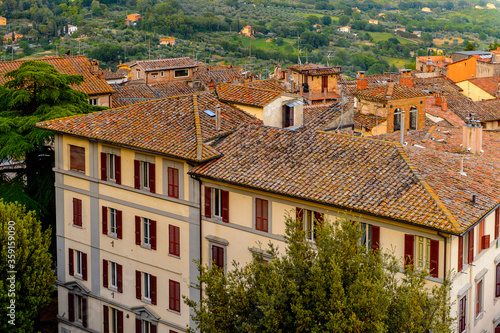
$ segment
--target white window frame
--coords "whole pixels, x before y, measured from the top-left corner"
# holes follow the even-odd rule
[[[144,320],[142,320],[142,333],[150,333],[151,331],[151,322]]]
[[[108,180],[116,181],[116,157],[117,155],[111,153],[107,153],[106,159],[107,167],[107,174]]]
[[[163,77],[164,77],[164,71],[161,71],[161,72],[160,76]]]
[[[303,215],[303,226],[305,234],[306,239],[313,242],[315,238],[315,231],[316,223],[314,213],[313,211],[306,209],[302,209]]]
[[[418,130],[418,108],[414,107],[412,107],[409,112],[410,114],[409,125],[409,129],[412,130]],[[412,115],[416,116],[415,117],[415,128],[413,128],[411,127],[412,123],[411,118],[412,120]]]
[[[110,231],[109,235],[113,235],[116,236],[117,234],[117,210],[113,208],[109,208],[109,215],[110,227]]]
[[[83,319],[83,306],[82,302],[83,296],[77,294],[76,293],[74,297],[75,301],[75,321],[82,323]]]
[[[174,78],[182,78],[189,77],[189,69],[178,69],[174,71]],[[185,71],[184,70],[187,72],[186,75],[177,75],[177,72],[181,71]]]
[[[145,218],[143,217],[142,219],[143,235],[142,239],[143,245],[147,247],[151,247],[151,221],[149,218]]]
[[[83,269],[82,252],[77,250],[75,250],[75,258],[76,256],[75,264],[76,262],[75,269],[75,275],[76,275],[81,278],[83,275]]]
[[[430,246],[431,240],[428,238],[420,236],[415,236],[415,257],[414,259],[415,267],[420,270],[425,270],[430,271]]]
[[[222,190],[217,188],[213,188],[213,198],[212,196],[213,204],[213,216],[217,218],[222,218]]]
[[[89,100],[89,104],[92,105],[96,106],[99,105],[98,101],[100,100],[97,98],[92,98],[90,99]]]
[[[360,222],[360,227],[362,232],[360,242],[360,244],[370,250],[372,247],[372,225],[366,223]]]
[[[111,317],[110,324],[110,333],[117,333],[118,331],[118,310],[114,308],[110,307],[111,313],[110,312]]]
[[[150,162],[144,161],[140,161],[140,185],[142,189],[149,189],[150,187]]]
[[[111,288],[117,289],[118,287],[118,278],[117,265],[115,262],[111,262],[110,260],[110,284]]]
[[[475,282],[475,291],[476,296],[474,304],[474,311],[475,323],[483,317],[484,313],[484,277],[482,277],[476,281]],[[476,313],[476,303],[479,298],[479,310],[477,314]],[[478,284],[480,287],[480,289],[479,294],[477,288]]]
[[[146,300],[151,301],[151,274],[145,273],[143,273],[144,289],[144,297],[142,297]]]

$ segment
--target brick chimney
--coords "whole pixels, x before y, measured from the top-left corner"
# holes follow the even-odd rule
[[[441,93],[436,93],[435,96],[435,105],[437,106],[441,106],[442,104],[442,97]]]
[[[441,99],[441,107],[442,111],[447,111],[447,103],[446,98],[444,95]]]
[[[471,117],[467,117],[467,122],[462,126],[463,130],[463,134],[462,147],[466,150],[473,154],[480,154],[482,151],[482,131],[483,129],[478,120],[474,120],[473,115]]]
[[[99,61],[96,59],[92,59],[91,63],[90,70],[92,74],[98,74],[99,72]]]
[[[367,88],[367,80],[364,76],[364,71],[358,71],[357,74],[357,90],[362,90]]]
[[[407,69],[406,69],[401,72],[399,83],[399,84],[405,86],[412,88],[413,88],[413,77],[411,74],[411,70]]]

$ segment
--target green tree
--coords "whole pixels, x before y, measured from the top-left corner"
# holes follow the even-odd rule
[[[344,219],[333,223],[316,221],[317,231],[314,243],[305,240],[306,233],[302,228],[302,221],[287,216],[285,240],[287,246],[282,256],[272,243],[266,253],[272,259],[267,263],[263,262],[263,253],[257,253],[253,262],[243,266],[233,261],[233,268],[225,274],[216,265],[199,267],[200,273],[199,280],[206,296],[198,303],[186,298],[186,303],[194,310],[193,319],[201,331],[209,333],[214,332],[416,332],[451,332],[451,319],[449,315],[449,280],[431,289],[425,287],[425,278],[428,273],[414,270],[411,266],[406,268],[402,277],[396,277],[402,264],[390,253],[369,249],[360,242],[362,234],[358,224]]]
[[[485,33],[481,31],[479,34],[479,38],[482,42],[483,41],[487,39],[487,35]]]
[[[91,112],[99,108],[93,107],[88,104],[88,96],[82,92],[74,90],[70,86],[79,85],[84,80],[83,76],[62,74],[55,70],[53,66],[41,61],[26,61],[17,69],[6,73],[5,77],[10,80],[0,87],[0,160],[24,161],[25,168],[12,170],[3,169],[0,174],[0,196],[7,201],[19,201],[30,210],[36,210],[46,226],[54,223],[55,200],[54,193],[54,177],[51,166],[54,162],[54,154],[50,144],[53,138],[53,133],[49,131],[33,128],[37,122]],[[11,179],[5,175],[10,172],[16,172],[17,176]]]
[[[332,22],[332,20],[330,16],[322,16],[321,19],[322,24],[325,26],[329,26]]]
[[[422,33],[421,36],[421,40],[425,42],[432,42],[433,40],[433,38],[431,34],[429,33]]]
[[[34,211],[26,212],[25,208],[17,203],[6,203],[0,198],[0,305],[2,312],[0,323],[0,330],[6,332],[33,332],[35,322],[39,309],[50,302],[50,296],[54,289],[55,275],[51,268],[52,259],[48,250],[50,242],[51,230],[42,231],[41,224]],[[15,299],[15,316],[8,316],[11,312],[8,306],[12,308],[11,301]],[[15,327],[8,322],[14,319]],[[15,274],[7,273],[14,270]]]
[[[467,51],[472,51],[476,50],[476,48],[474,44],[470,42],[469,42],[465,48],[464,50]]]
[[[345,26],[349,23],[350,19],[347,15],[344,15],[339,18],[339,25],[341,26]]]

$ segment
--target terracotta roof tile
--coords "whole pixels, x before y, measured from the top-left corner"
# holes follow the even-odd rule
[[[241,72],[238,68],[231,68],[224,67],[215,69],[209,68],[200,68],[194,73],[193,80],[196,81],[202,81],[206,86],[211,82],[217,83],[230,82],[234,83],[238,81],[244,82],[244,77]]]
[[[354,94],[355,97],[368,100],[386,102],[390,100],[398,100],[410,98],[421,97],[426,97],[430,95],[418,89],[412,88],[402,85],[395,83],[391,83],[389,84],[385,84],[378,87],[364,89],[356,92]]]
[[[286,89],[277,82],[274,80],[267,79],[265,80],[259,80],[251,82],[247,84],[248,87],[264,89],[269,90],[277,91],[286,92]]]
[[[354,115],[354,125],[357,126],[365,128],[370,130],[379,125],[387,120],[387,119],[381,116],[378,116],[370,114],[364,114],[357,112]]]
[[[263,107],[282,94],[278,91],[267,90],[238,85],[224,83],[217,85],[216,90],[218,96],[221,101],[252,106],[259,107]]]
[[[197,88],[191,87],[185,82],[171,82],[167,83],[160,83],[149,86],[153,92],[160,97],[165,98],[177,96],[182,95],[187,95],[203,91],[202,88]]]
[[[160,59],[154,60],[139,60],[128,66],[130,67],[136,64],[141,67],[144,71],[165,70],[181,68],[185,68],[196,67],[197,63],[189,57],[183,57],[179,58]]]
[[[340,74],[341,72],[341,67],[339,66],[331,66],[333,67],[314,64],[307,64],[303,65],[293,65],[287,68],[290,70],[295,71],[296,71],[303,74],[314,75],[323,75]]]
[[[33,59],[33,61],[39,61],[48,63],[54,66],[57,71],[63,74],[78,75],[82,75],[85,80],[79,85],[72,86],[73,89],[84,92],[89,95],[104,94],[109,94],[114,91],[111,87],[104,79],[100,79],[97,75],[92,74],[90,70],[91,65],[85,56],[75,56],[73,57],[49,57],[41,59]],[[3,85],[7,80],[4,76],[6,72],[19,68],[24,61],[20,60],[12,61],[0,62],[0,84]]]

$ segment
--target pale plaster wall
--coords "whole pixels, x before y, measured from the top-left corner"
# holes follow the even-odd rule
[[[475,85],[469,81],[467,80],[456,83],[459,87],[463,89],[462,94],[470,98],[474,101],[479,101],[483,100],[494,99],[495,97]]]

